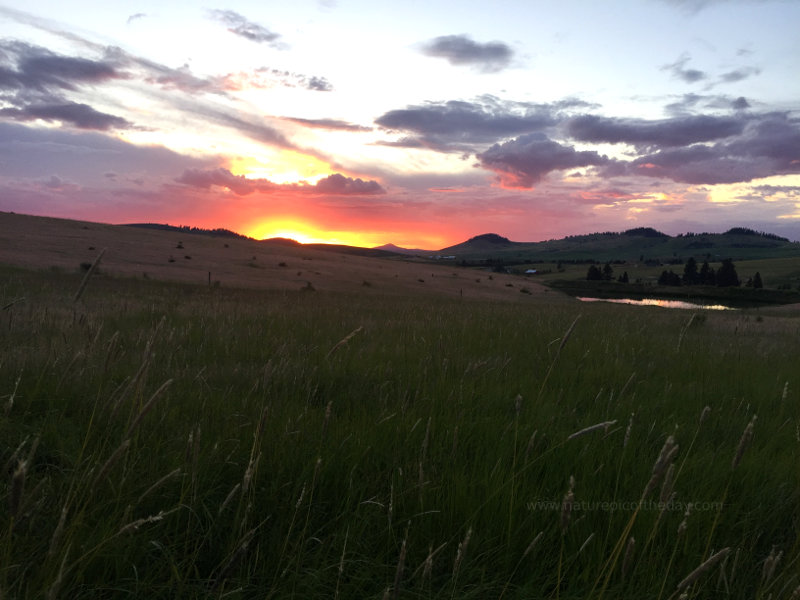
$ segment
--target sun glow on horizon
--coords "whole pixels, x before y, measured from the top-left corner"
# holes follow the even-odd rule
[[[292,239],[303,244],[319,243],[367,247],[372,247],[383,244],[385,242],[375,240],[370,234],[365,234],[361,232],[323,229],[309,222],[294,218],[280,218],[264,221],[246,230],[245,235],[260,240],[274,238],[283,238]]]

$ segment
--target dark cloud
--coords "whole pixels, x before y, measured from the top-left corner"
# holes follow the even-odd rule
[[[497,172],[503,187],[530,188],[552,171],[581,167],[602,165],[608,163],[609,159],[593,151],[576,151],[573,147],[561,145],[542,134],[528,134],[502,144],[496,144],[477,156],[481,167]]]
[[[0,109],[0,117],[7,117],[20,121],[32,121],[36,120],[51,121],[56,121],[74,126],[80,129],[103,131],[114,129],[123,129],[132,127],[131,123],[120,117],[100,112],[85,104],[70,103],[52,104],[28,105],[22,108],[10,108]]]
[[[511,62],[513,55],[512,49],[503,42],[495,41],[484,43],[475,42],[466,35],[452,35],[437,37],[423,45],[423,53],[429,56],[447,59],[450,64],[460,66],[465,65],[474,67],[485,73],[497,72],[507,67]]]
[[[87,85],[92,85],[113,79],[128,78],[126,74],[112,61],[96,60],[58,55],[40,47],[17,41],[0,41],[0,101],[7,105],[0,110],[0,117],[20,121],[41,121],[56,122],[82,129],[103,131],[133,127],[131,123],[120,117],[99,111],[86,104],[68,100],[65,95]]]
[[[310,128],[340,131],[363,132],[372,131],[372,128],[355,124],[340,120],[332,119],[309,119],[290,117],[285,117],[284,120],[290,121]]]
[[[220,168],[206,170],[198,169],[186,169],[181,176],[174,181],[192,187],[207,189],[213,186],[224,187],[239,195],[247,195],[257,191],[273,191],[279,187],[265,179],[248,179],[244,176],[232,174],[229,170]]]
[[[640,147],[666,147],[685,146],[700,142],[714,141],[740,134],[744,128],[744,122],[740,119],[701,115],[655,121],[599,117],[594,115],[582,115],[569,120],[566,125],[566,129],[573,138],[580,141],[599,143],[624,143]]]
[[[685,68],[690,59],[687,55],[684,55],[675,62],[662,67],[662,70],[670,71],[674,77],[688,83],[695,83],[707,79],[708,75],[704,72],[696,69]]]
[[[619,163],[611,166],[604,174],[611,176],[626,173],[659,178],[697,185],[746,182],[775,175],[800,173],[800,122],[784,113],[772,113],[751,118],[741,135],[712,145],[697,144],[679,148],[669,148],[642,156],[624,165],[624,170]]]
[[[2,40],[0,44],[0,90],[24,90],[42,93],[52,93],[57,90],[75,90],[81,85],[98,83],[111,79],[127,78],[126,74],[120,71],[112,61],[98,61],[82,58],[57,55],[41,47],[31,45],[27,43],[13,40]]]
[[[376,119],[376,124],[387,130],[414,133],[403,141],[391,144],[415,147],[424,147],[444,151],[469,151],[469,144],[485,144],[517,135],[539,131],[556,123],[552,106],[499,102],[493,99],[484,99],[478,102],[451,101],[443,103],[433,103],[390,111]]]
[[[734,109],[739,110],[744,110],[750,108],[750,104],[745,97],[739,97],[734,100],[731,104]]]
[[[276,184],[266,179],[250,179],[232,174],[229,170],[222,168],[214,169],[186,169],[176,182],[193,187],[208,189],[213,186],[224,187],[239,195],[248,195],[256,192],[269,193],[278,191],[322,194],[329,195],[378,195],[386,192],[377,181],[365,181],[359,178],[353,179],[337,173],[320,180],[315,184],[302,183],[298,184]]]
[[[318,181],[314,187],[316,192],[321,193],[335,195],[376,195],[383,194],[386,192],[379,183],[373,180],[365,181],[359,178],[350,178],[336,173]]]
[[[243,16],[231,10],[210,10],[211,17],[227,26],[228,31],[251,41],[258,43],[265,43],[274,48],[280,49],[284,49],[285,45],[280,41],[281,35],[271,31],[263,26],[248,20]]]

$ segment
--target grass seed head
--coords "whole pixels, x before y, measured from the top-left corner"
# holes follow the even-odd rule
[[[683,579],[677,586],[677,590],[681,590],[687,587],[693,583],[714,566],[728,555],[730,551],[730,547],[726,547],[710,557]]]
[[[635,539],[632,535],[628,541],[625,554],[623,561],[622,568],[622,579],[625,579],[629,570],[631,566],[635,549]]]
[[[11,489],[9,496],[9,514],[12,519],[16,517],[22,504],[22,499],[26,479],[27,469],[27,461],[20,460],[12,476]]]
[[[455,577],[458,572],[462,562],[468,546],[472,533],[472,528],[470,527],[467,532],[463,541],[459,543],[453,569],[453,577]]]
[[[570,475],[570,481],[569,488],[562,501],[562,508],[560,520],[561,529],[563,534],[565,533],[570,521],[572,511],[574,503],[574,493],[573,491],[575,483],[574,477]]]
[[[623,448],[627,447],[629,441],[634,420],[634,413],[631,413],[628,424],[626,430],[623,442]]]
[[[765,585],[771,580],[778,565],[783,555],[782,551],[776,553],[776,548],[774,545],[767,559],[765,560],[762,572],[762,581]]]
[[[738,466],[747,447],[752,440],[754,425],[757,419],[757,415],[754,415],[746,427],[741,437],[731,464],[731,468],[734,469]]]

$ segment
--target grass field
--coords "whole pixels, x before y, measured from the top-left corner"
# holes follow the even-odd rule
[[[93,278],[75,303],[82,274],[2,268],[0,297],[3,352],[0,367],[0,459],[5,466],[0,492],[7,507],[0,521],[0,595],[4,598],[310,598],[796,598],[800,593],[798,533],[800,422],[800,314],[795,310],[704,313],[576,302],[540,294],[523,303],[451,297],[223,288],[104,276]]]

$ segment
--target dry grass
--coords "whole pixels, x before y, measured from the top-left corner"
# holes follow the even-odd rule
[[[416,260],[372,258],[321,251],[312,248],[269,245],[252,240],[230,239],[197,234],[189,234],[0,212],[0,255],[5,264],[37,269],[55,268],[68,271],[78,270],[81,264],[94,261],[102,249],[106,249],[100,271],[106,275],[153,279],[207,285],[209,280],[225,287],[294,291],[311,285],[315,291],[346,291],[372,295],[396,295],[445,296],[519,303],[544,298],[570,300],[562,295],[520,277],[502,274],[476,278],[473,271],[466,271],[451,262],[447,264]],[[519,293],[523,286],[531,293]]]

